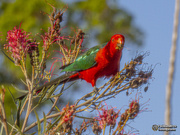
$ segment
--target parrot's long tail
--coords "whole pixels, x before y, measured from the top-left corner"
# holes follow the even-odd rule
[[[33,93],[37,94],[43,90],[44,89],[50,89],[53,85],[56,86],[54,85],[59,85],[65,83],[65,82],[69,82],[79,79],[78,74],[74,72],[70,72],[72,73],[67,73],[63,75],[62,75],[59,77],[43,85],[39,87],[35,88],[34,89],[35,93],[34,91]],[[25,94],[17,98],[18,99],[23,99],[28,93]]]

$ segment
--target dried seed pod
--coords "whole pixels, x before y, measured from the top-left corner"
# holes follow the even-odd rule
[[[140,55],[134,59],[134,61],[140,64],[142,63],[143,57],[145,55]]]
[[[129,94],[128,89],[126,92],[126,96],[130,95]]]
[[[39,53],[38,44],[34,39],[34,42],[30,43],[31,45],[28,51],[28,53],[30,57],[30,61],[31,65],[36,69],[34,70],[39,70]]]
[[[144,92],[147,92],[148,88],[148,87],[147,85],[144,89]]]
[[[100,134],[102,131],[101,127],[96,123],[98,122],[93,122],[92,130],[94,134]]]

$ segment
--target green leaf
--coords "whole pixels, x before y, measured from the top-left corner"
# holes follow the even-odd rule
[[[46,131],[46,127],[47,121],[45,113],[43,111],[44,120],[44,124],[43,129],[44,127],[43,131],[43,135]]]
[[[35,115],[37,120],[38,130],[38,135],[41,135],[41,123],[39,119],[39,117],[36,111],[34,110]]]
[[[46,96],[47,100],[48,99],[51,97],[55,90],[58,86],[58,84],[52,86],[51,87],[48,92],[49,92]]]
[[[41,95],[40,100],[39,98],[38,104],[40,104],[44,97],[45,97],[46,93],[48,90],[48,88],[43,88],[41,92],[38,94]],[[42,92],[42,96],[41,94]]]
[[[21,105],[21,101],[19,99],[18,103],[19,101],[17,112],[17,125],[20,129],[20,115]]]
[[[9,88],[7,88],[12,98],[14,104],[16,105],[16,102],[14,97],[12,93]]]

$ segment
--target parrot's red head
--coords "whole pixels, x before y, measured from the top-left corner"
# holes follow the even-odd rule
[[[115,49],[122,50],[124,46],[125,39],[123,35],[119,34],[115,34],[117,35],[113,35],[111,39],[111,43],[114,45]]]

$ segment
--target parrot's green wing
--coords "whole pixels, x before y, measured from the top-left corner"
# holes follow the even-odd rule
[[[107,43],[106,43],[99,45],[91,48],[83,54],[78,57],[73,63],[65,67],[61,72],[66,71],[77,71],[84,70],[88,69],[92,67],[96,64],[95,58],[97,53],[100,49],[100,48],[104,47]]]

